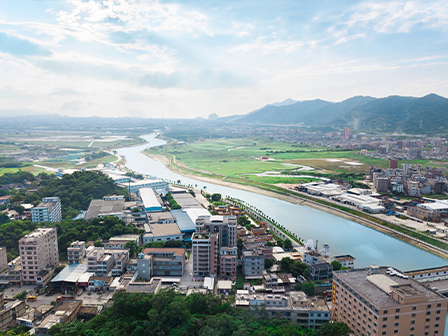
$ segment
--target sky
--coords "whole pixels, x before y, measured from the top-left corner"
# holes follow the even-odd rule
[[[247,113],[268,104],[291,98],[295,100],[323,99],[337,102],[356,95],[383,97],[391,95],[420,96],[433,93],[448,97],[448,9],[445,1],[356,1],[279,0],[161,1],[1,0],[0,5],[0,109],[10,114],[43,113],[77,116],[172,118],[206,117],[213,113],[223,116]]]

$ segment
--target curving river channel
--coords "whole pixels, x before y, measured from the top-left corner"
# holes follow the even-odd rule
[[[356,258],[355,267],[364,267],[372,264],[392,266],[404,271],[447,265],[445,260],[419,248],[357,223],[310,207],[294,204],[274,198],[241,190],[204,182],[186,177],[170,171],[161,163],[152,159],[141,153],[142,149],[162,145],[166,142],[156,138],[151,134],[142,137],[149,142],[143,145],[119,149],[118,153],[126,157],[126,166],[138,172],[170,180],[181,180],[182,183],[195,185],[199,188],[206,186],[206,190],[211,193],[215,192],[240,198],[260,209],[303,239],[318,239],[320,249],[323,244],[330,244],[330,255],[349,254]]]

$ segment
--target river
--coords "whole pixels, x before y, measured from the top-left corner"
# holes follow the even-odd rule
[[[148,147],[163,145],[164,141],[154,138],[154,135],[147,135],[142,137],[149,142],[144,145],[119,149],[118,153],[126,157],[126,166],[138,172],[174,181],[180,180],[184,184],[196,185],[200,188],[206,187],[207,192],[233,196],[242,199],[258,208],[305,240],[312,239],[318,239],[319,249],[325,244],[330,245],[330,255],[350,254],[356,258],[355,267],[363,267],[373,264],[384,266],[391,266],[404,271],[441,266],[447,263],[444,259],[390,236],[352,221],[309,207],[295,204],[258,194],[191,179],[170,171],[161,163],[152,159],[141,153],[142,150]]]

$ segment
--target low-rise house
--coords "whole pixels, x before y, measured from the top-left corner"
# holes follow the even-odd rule
[[[349,255],[338,255],[340,256],[335,256],[334,255],[333,260],[340,262],[342,267],[353,269],[354,267],[354,261],[356,260],[353,256]]]
[[[89,278],[89,285],[88,287],[89,291],[108,291],[114,279],[112,276],[93,276]]]
[[[330,310],[323,299],[308,298],[305,293],[292,291],[288,294],[265,294],[259,293],[247,295],[248,294],[235,294],[235,305],[238,307],[243,307],[254,310],[256,306],[264,306],[271,318],[277,315],[301,326],[307,328],[318,329],[321,325],[330,320]]]
[[[35,327],[35,336],[48,336],[49,334],[48,332],[50,328],[57,324],[62,324],[70,322],[75,319],[82,305],[82,300],[72,300],[68,301],[63,301],[54,307],[54,310],[42,321],[40,325]]]
[[[308,272],[309,276],[312,281],[324,280],[331,279],[333,276],[333,267],[330,263],[326,262],[310,265],[308,267]]]

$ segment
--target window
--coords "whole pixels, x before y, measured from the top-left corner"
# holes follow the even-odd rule
[[[396,327],[400,326],[399,325],[399,322],[397,322],[393,325]]]
[[[413,318],[417,316],[416,315],[414,312],[412,315]]]
[[[394,332],[394,334],[398,334],[398,329],[395,329]]]
[[[400,308],[397,308],[396,311],[396,313],[399,313],[400,312]]]
[[[395,318],[395,320],[398,320],[399,319],[399,315],[396,315]]]

